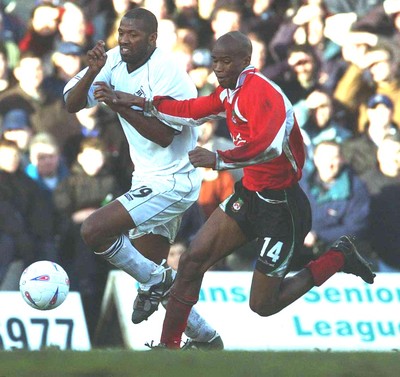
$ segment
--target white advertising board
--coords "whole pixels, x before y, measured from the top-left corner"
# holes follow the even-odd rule
[[[210,271],[205,276],[197,309],[217,330],[222,336],[226,350],[301,350],[364,351],[389,351],[400,348],[400,280],[398,274],[378,274],[373,285],[368,285],[360,279],[348,274],[338,273],[320,287],[316,287],[294,303],[280,312],[270,317],[261,317],[251,311],[248,305],[252,272],[216,272]],[[114,271],[110,273],[107,290],[103,304],[103,312],[112,301],[119,316],[112,320],[119,320],[125,346],[132,349],[143,350],[148,349],[144,344],[153,340],[158,343],[160,337],[165,310],[161,307],[146,321],[136,326],[130,320],[137,282],[121,271]]]
[[[27,305],[22,298],[20,292],[14,291],[0,291],[0,350],[24,349],[27,350],[38,350],[50,347],[56,347],[62,350],[78,350],[82,351],[89,350],[91,347],[81,300],[79,293],[70,291],[64,303],[54,309],[46,311],[41,311],[33,308]]]

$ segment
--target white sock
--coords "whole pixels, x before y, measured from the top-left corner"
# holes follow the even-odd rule
[[[151,273],[151,277],[150,278],[145,284],[141,283],[140,282],[139,286],[142,291],[147,291],[154,285],[162,281],[164,277],[164,271],[166,271],[166,269],[163,265],[166,261],[167,260],[163,259],[160,265],[158,265],[156,269]]]
[[[151,285],[159,283],[162,279],[162,270],[157,264],[143,256],[131,243],[129,239],[126,235],[121,235],[111,247],[102,253],[95,253],[101,256],[115,266],[126,272],[140,283],[145,283]],[[152,273],[156,272],[156,275]]]
[[[209,342],[219,335],[205,320],[196,310],[193,306],[189,315],[188,320],[187,326],[184,332],[186,336],[190,338],[195,341],[202,342]]]
[[[219,335],[205,320],[197,311],[193,306],[188,317],[187,327],[184,332],[186,336],[196,341],[201,342],[209,342],[214,338]],[[167,304],[167,300],[163,300],[162,304],[165,308]],[[172,270],[173,277],[175,279],[176,271]]]

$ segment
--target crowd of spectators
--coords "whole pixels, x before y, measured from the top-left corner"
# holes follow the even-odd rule
[[[13,0],[0,0],[0,289],[17,289],[20,269],[35,260],[48,259],[60,262],[71,276],[72,287],[87,297],[86,305],[95,305],[90,298],[101,296],[108,269],[88,251],[79,236],[79,226],[89,214],[129,188],[132,170],[127,143],[115,114],[102,104],[72,115],[65,110],[62,94],[65,83],[85,66],[86,52],[101,38],[109,49],[117,45],[117,27],[123,14],[134,7],[144,7],[152,11],[159,21],[158,46],[171,51],[193,80],[200,95],[207,95],[218,85],[212,70],[211,50],[215,40],[228,31],[240,30],[249,36],[253,45],[252,64],[281,87],[293,104],[304,138],[308,158],[301,183],[311,200],[314,220],[299,260],[293,261],[293,269],[316,256],[341,234],[351,233],[359,237],[364,254],[373,261],[377,271],[400,271],[400,237],[397,228],[400,221],[400,158],[400,0],[196,0],[25,0],[24,5],[32,7],[26,20]],[[183,250],[211,212],[228,194],[233,182],[241,177],[241,170],[217,172],[204,169],[204,181],[199,200],[186,214],[176,243]],[[202,125],[199,144],[214,150],[233,147],[223,120]],[[239,250],[216,267],[225,270],[251,270],[256,257],[250,245]]]

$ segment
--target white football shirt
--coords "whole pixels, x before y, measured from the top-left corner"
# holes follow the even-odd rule
[[[121,60],[119,45],[107,52],[107,60],[104,66],[93,82],[103,81],[116,90],[127,92],[141,97],[152,98],[156,95],[171,97],[178,100],[192,98],[197,96],[197,90],[189,76],[169,54],[157,47],[146,63],[131,73],[128,72],[126,63]],[[140,135],[125,119],[119,116],[120,122],[129,144],[130,155],[135,167],[134,175],[166,175],[187,172],[194,169],[188,158],[188,152],[196,147],[198,129],[191,127],[184,127],[171,123],[163,122],[176,130],[177,134],[169,146],[164,148]],[[85,68],[66,84],[64,91],[64,98],[68,97],[68,92],[83,76],[88,68]],[[93,107],[98,103],[93,96],[94,88],[93,84],[88,92],[87,107]]]

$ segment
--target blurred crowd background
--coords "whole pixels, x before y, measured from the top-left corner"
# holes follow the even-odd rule
[[[0,0],[0,290],[16,290],[21,272],[25,266],[37,260],[48,259],[61,263],[71,277],[71,289],[81,291],[91,334],[96,322],[89,313],[96,314],[110,267],[99,258],[95,258],[82,242],[79,231],[84,218],[130,188],[131,165],[127,145],[116,115],[103,105],[71,114],[65,110],[62,95],[64,84],[85,66],[86,52],[101,38],[109,49],[117,45],[116,31],[123,13],[135,7],[144,7],[152,11],[159,21],[158,46],[171,52],[192,78],[200,96],[211,93],[217,84],[212,68],[211,50],[215,40],[226,32],[240,30],[248,35],[253,45],[252,64],[281,87],[293,104],[304,137],[308,158],[301,183],[310,199],[314,216],[312,230],[307,236],[303,249],[291,266],[295,270],[318,256],[342,234],[353,234],[358,237],[363,254],[372,261],[375,271],[392,272],[400,271],[400,75],[400,0],[79,0],[73,1],[51,0]],[[169,264],[174,267],[196,232],[218,204],[231,193],[234,181],[240,179],[242,172],[205,170],[199,201],[186,213],[179,235],[171,250]],[[234,147],[222,120],[201,125],[199,144],[212,150],[225,150]],[[252,270],[257,256],[249,244],[215,266],[217,270]]]

